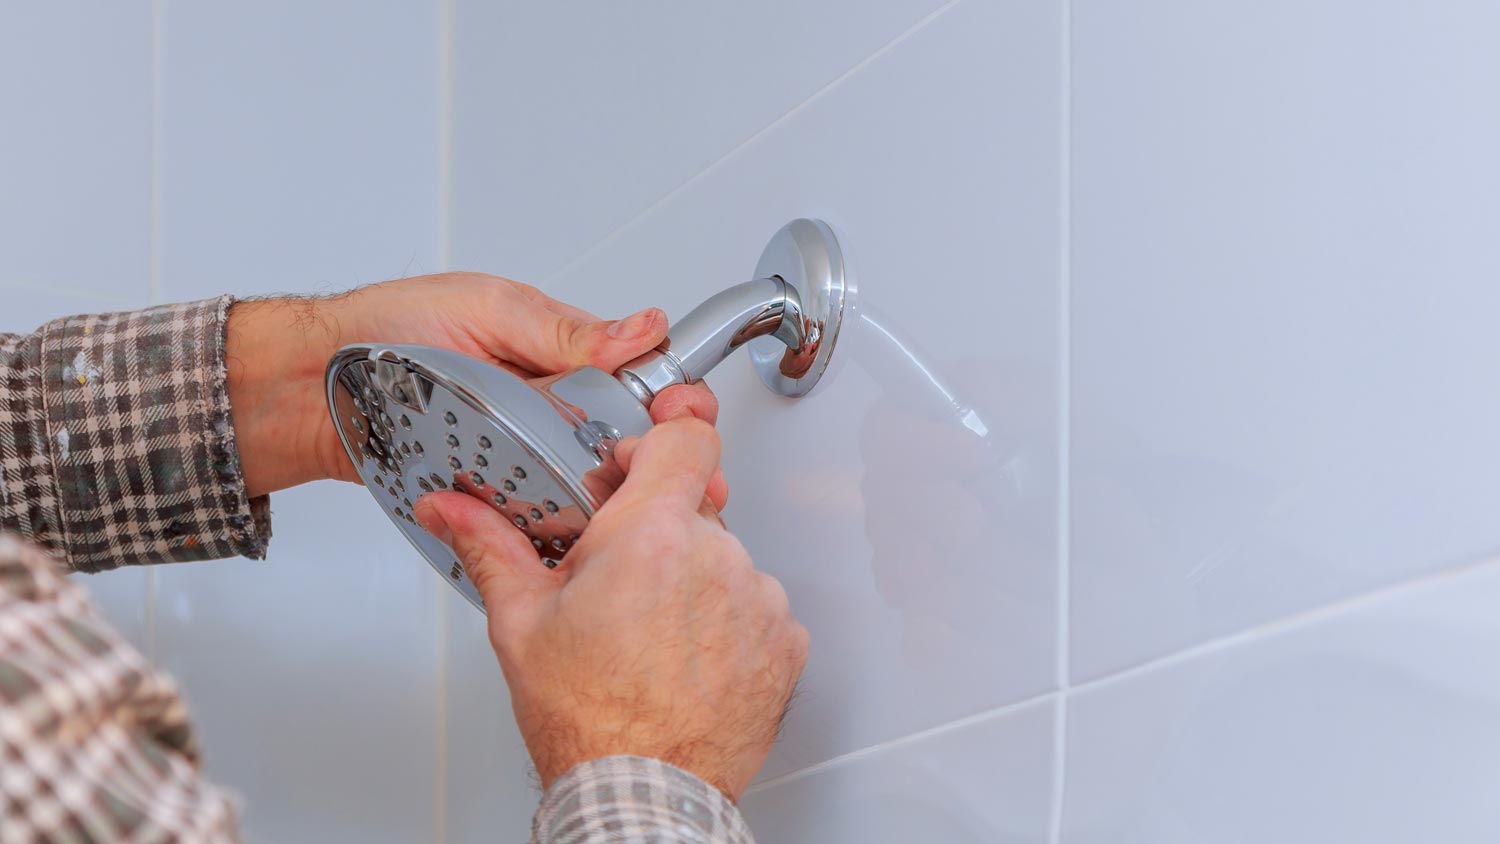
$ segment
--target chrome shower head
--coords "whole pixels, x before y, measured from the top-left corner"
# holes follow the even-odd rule
[[[671,385],[695,382],[740,346],[750,344],[752,361],[764,384],[781,395],[802,396],[812,389],[828,366],[845,309],[846,291],[842,257],[830,227],[819,221],[798,219],[779,230],[763,253],[754,279],[713,296],[673,326],[665,343],[611,374],[589,367],[529,380],[452,351],[422,346],[365,344],[344,347],[330,360],[326,378],[327,398],[336,429],[363,482],[390,519],[438,572],[480,610],[483,602],[449,548],[417,525],[412,508],[421,495],[450,488],[482,499],[528,535],[546,565],[557,566],[583,532],[589,520],[624,479],[612,456],[616,441],[645,433],[652,425],[647,409],[657,394]]]

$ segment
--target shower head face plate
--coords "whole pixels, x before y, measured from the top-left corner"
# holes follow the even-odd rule
[[[412,507],[422,496],[446,489],[467,493],[496,510],[530,539],[545,565],[557,566],[579,539],[591,517],[624,479],[612,456],[613,444],[623,437],[642,435],[652,424],[643,406],[611,375],[590,367],[546,378],[528,380],[454,352],[423,346],[361,346],[343,348],[330,362],[327,377],[328,401],[340,438],[362,481],[390,520],[444,578],[480,610],[484,605],[453,551],[418,525]]]

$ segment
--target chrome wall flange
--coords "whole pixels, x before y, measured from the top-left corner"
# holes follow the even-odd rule
[[[748,345],[751,361],[762,382],[771,390],[783,396],[801,397],[814,388],[828,368],[841,328],[848,296],[844,257],[832,228],[820,220],[801,218],[789,223],[774,235],[761,255],[754,274],[755,278],[776,277],[787,283],[789,297],[798,299],[802,343],[800,348],[790,347],[774,335],[757,338]],[[785,318],[794,318],[790,311]]]

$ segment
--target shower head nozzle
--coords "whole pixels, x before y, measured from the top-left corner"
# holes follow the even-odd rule
[[[336,429],[363,482],[395,525],[441,575],[482,611],[482,601],[451,549],[417,525],[412,508],[421,495],[449,489],[465,492],[496,508],[529,537],[545,565],[556,566],[578,540],[589,520],[624,479],[612,456],[616,441],[645,433],[652,425],[647,409],[657,393],[674,384],[695,382],[742,345],[750,345],[755,368],[769,388],[788,397],[807,394],[826,370],[841,325],[847,295],[842,256],[832,230],[820,221],[798,219],[779,230],[763,254],[754,279],[714,296],[674,325],[665,344],[611,374],[590,367],[528,380],[452,351],[423,346],[363,344],[344,347],[330,360],[326,379],[327,399]]]

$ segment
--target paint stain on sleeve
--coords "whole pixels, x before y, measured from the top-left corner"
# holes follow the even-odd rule
[[[80,385],[86,385],[90,379],[98,376],[99,370],[87,357],[81,350],[75,357],[72,363],[64,367],[62,374],[65,381],[71,380]]]

